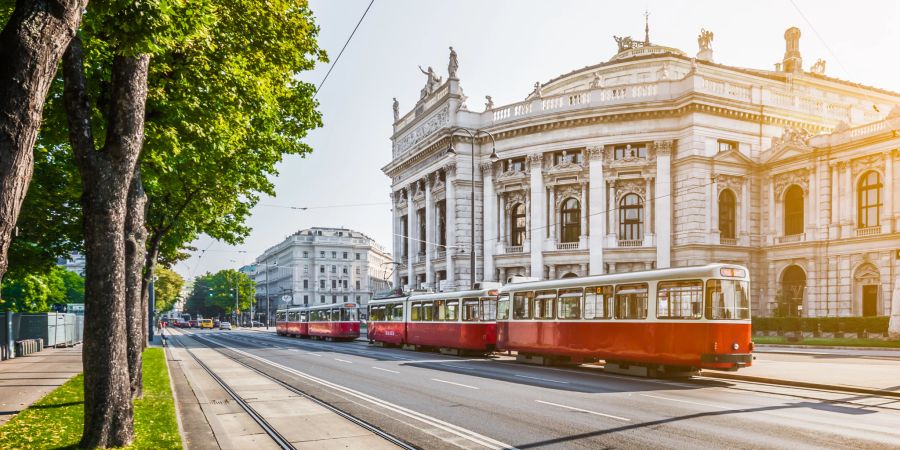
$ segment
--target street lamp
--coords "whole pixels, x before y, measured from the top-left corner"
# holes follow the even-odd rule
[[[463,127],[456,127],[450,130],[450,145],[446,153],[449,155],[458,155],[453,147],[453,133],[459,130],[465,131],[470,137],[472,141],[471,158],[471,183],[472,187],[471,208],[472,213],[470,249],[470,273],[472,288],[474,288],[476,274],[475,237],[475,138],[479,133],[483,133],[489,136],[492,142],[492,150],[489,158],[492,163],[498,161],[499,157],[496,153],[494,136],[490,132],[480,129],[471,130]]]

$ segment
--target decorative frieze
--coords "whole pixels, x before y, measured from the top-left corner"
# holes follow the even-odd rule
[[[667,155],[671,155],[673,150],[674,144],[673,140],[657,140],[659,141],[654,141],[653,148],[656,154],[660,156]]]
[[[614,182],[616,190],[616,203],[618,204],[624,196],[630,193],[633,193],[638,195],[646,201],[645,190],[646,183],[644,179],[638,178],[633,178],[631,179],[620,179]]]
[[[449,106],[446,106],[430,117],[426,121],[403,137],[393,142],[393,155],[395,158],[402,153],[431,135],[436,131],[445,127],[449,124]]]
[[[874,153],[876,154],[870,154],[860,158],[854,159],[850,162],[852,175],[855,180],[858,175],[869,170],[877,170],[884,174],[885,154]]]
[[[574,198],[580,202],[581,192],[581,185],[568,185],[556,190],[555,205],[555,211],[559,211],[561,205],[566,199],[570,198]]]
[[[744,181],[743,177],[721,174],[717,174],[714,178],[717,184],[718,188],[717,194],[721,194],[722,190],[729,189],[739,198],[741,198]]]
[[[524,191],[515,191],[513,192],[509,192],[505,194],[506,196],[505,209],[507,214],[511,211],[512,207],[520,203],[525,204],[527,200],[527,197]]]
[[[588,158],[591,160],[602,160],[604,157],[604,150],[603,146],[592,146],[587,148]]]
[[[800,186],[804,193],[804,195],[808,195],[809,191],[809,170],[804,168],[774,175],[773,179],[775,190],[775,194],[776,198],[781,199],[786,188],[792,185],[796,185]]]

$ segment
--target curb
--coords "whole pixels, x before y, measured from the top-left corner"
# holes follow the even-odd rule
[[[755,344],[755,348],[762,349],[779,349],[788,350],[793,348],[796,349],[819,349],[854,350],[877,351],[882,351],[897,352],[900,356],[900,348],[892,347],[868,347],[846,346],[835,346],[813,345],[763,344]]]
[[[838,385],[834,385],[806,382],[751,376],[720,372],[710,372],[702,371],[701,376],[708,378],[715,378],[754,382],[795,387],[816,389],[830,391],[834,391],[900,398],[900,392],[858,387]]]

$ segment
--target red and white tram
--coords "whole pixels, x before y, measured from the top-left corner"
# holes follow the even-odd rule
[[[492,352],[496,346],[496,298],[500,283],[482,283],[477,290],[422,294],[371,301],[369,307],[368,339],[372,342],[394,345],[401,345],[407,348],[436,348],[446,353],[475,352]]]
[[[752,365],[752,354],[748,269],[728,264],[712,264],[707,266],[675,268],[544,281],[534,281],[508,284],[500,290],[497,309],[497,348],[518,351],[520,359],[542,362],[559,361],[587,362],[600,359],[606,360],[606,370],[648,375],[692,371],[699,369],[733,370]]]
[[[345,303],[341,304],[332,304],[300,308],[294,308],[276,311],[276,332],[280,335],[317,338],[333,340],[353,340],[359,337],[360,331],[360,324],[358,316],[358,305],[354,303]]]

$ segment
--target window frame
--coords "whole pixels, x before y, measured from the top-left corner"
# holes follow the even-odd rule
[[[560,216],[560,234],[559,238],[561,243],[578,243],[582,232],[581,227],[581,218],[582,206],[580,201],[573,197],[568,197],[561,203],[559,212]],[[574,207],[569,206],[574,204]]]
[[[642,240],[644,236],[644,199],[636,193],[626,193],[619,201],[618,207],[619,211],[619,219],[618,223],[619,227],[618,239],[623,240]],[[628,211],[636,211],[636,219],[632,218],[628,218]],[[627,205],[626,201],[631,198],[636,198],[636,203]]]
[[[510,316],[511,320],[532,320],[532,301],[534,297],[534,291],[520,291],[512,293],[512,296],[510,304]],[[520,305],[524,307],[524,315],[518,313],[517,310],[521,311]]]
[[[527,226],[526,209],[525,204],[520,202],[513,205],[510,211],[510,246],[522,246],[527,237]],[[517,213],[521,210],[521,214]]]
[[[866,228],[880,226],[882,217],[882,210],[884,203],[884,196],[883,194],[884,184],[880,173],[874,170],[870,170],[864,173],[857,184],[857,228]],[[869,213],[874,209],[874,223],[869,223]],[[870,175],[875,175],[875,184],[870,184],[868,179]],[[874,193],[875,199],[875,203],[871,203],[871,193]]]
[[[582,304],[584,296],[584,288],[564,288],[558,290],[557,294],[556,317],[560,320],[580,320],[582,317]],[[575,308],[568,308],[568,314],[563,314],[563,305],[567,304],[571,305],[574,298],[574,302]],[[571,313],[574,309],[574,315]]]
[[[730,189],[723,189],[719,196],[718,202],[719,224],[719,229],[720,237],[733,239],[736,238],[737,218],[737,201],[736,194]]]
[[[656,288],[656,302],[657,306],[656,317],[659,319],[674,320],[699,320],[703,318],[705,306],[705,282],[701,279],[687,279],[683,280],[667,280],[658,282]],[[680,315],[672,315],[673,305],[674,304],[672,295],[667,293],[669,296],[666,300],[666,315],[662,315],[662,294],[664,289],[671,289],[668,285],[675,285],[680,283],[691,283],[700,288],[699,293],[699,303],[689,299],[689,302],[692,314],[688,316]],[[698,311],[693,311],[694,305],[699,305]],[[680,307],[679,311],[684,311]],[[682,302],[676,302],[681,304]]]
[[[791,236],[803,234],[805,227],[805,196],[802,188],[796,184],[792,184],[785,189],[782,206],[784,215],[783,225],[784,229],[783,232],[784,236]],[[800,197],[792,196],[789,201],[789,194],[791,194],[796,191]],[[794,205],[794,202],[798,202],[798,205]]]
[[[583,319],[587,320],[610,320],[615,318],[615,287],[612,283],[607,285],[600,285],[587,287],[584,291]],[[602,295],[602,305],[600,310],[602,313],[601,317],[597,315],[597,303],[596,299],[598,295]],[[589,295],[593,297],[592,308],[593,315],[588,318],[588,303]],[[588,290],[594,291],[589,294]],[[601,290],[605,291],[603,293],[599,292]]]
[[[463,297],[461,304],[461,320],[464,322],[480,322],[482,317],[481,312],[481,303],[477,297]],[[474,304],[474,314],[468,314],[472,312],[471,305]]]
[[[498,296],[497,300],[496,317],[496,321],[506,321],[510,320],[510,304],[511,300],[509,294],[503,294]]]
[[[554,320],[556,317],[556,306],[558,298],[558,291],[555,289],[550,289],[546,290],[540,290],[534,292],[532,311],[532,316],[534,320]]]
[[[648,316],[648,299],[650,290],[648,282],[640,283],[625,283],[615,285],[614,295],[615,301],[615,318],[618,320],[646,320]],[[626,291],[637,289],[643,285],[644,292],[642,304],[638,301],[636,308],[642,308],[642,315],[635,317],[630,316],[626,313],[633,308],[628,305],[632,305],[629,298],[620,298],[624,295],[633,295],[637,293],[630,292],[620,293]],[[626,314],[622,314],[623,310]]]

